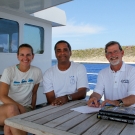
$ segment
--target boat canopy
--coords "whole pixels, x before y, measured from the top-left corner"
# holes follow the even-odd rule
[[[52,27],[62,26],[66,25],[66,15],[64,11],[54,6],[71,1],[73,0],[0,0],[0,7],[4,12],[4,9],[15,11],[19,13],[26,14],[45,20],[51,23]]]
[[[51,7],[56,6],[60,4],[65,3],[70,1],[72,0],[0,0],[0,6],[9,8],[23,12],[27,12],[26,13],[30,14],[46,9]]]

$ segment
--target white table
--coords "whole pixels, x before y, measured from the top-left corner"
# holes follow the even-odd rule
[[[5,120],[5,124],[28,132],[31,133],[39,135],[135,135],[135,125],[124,123],[114,121],[104,120],[97,119],[97,117],[96,113],[90,114],[82,114],[78,112],[72,111],[69,109],[87,104],[84,100],[77,100],[79,101],[70,102],[62,106],[47,106],[43,108],[33,111],[23,114],[10,118]]]

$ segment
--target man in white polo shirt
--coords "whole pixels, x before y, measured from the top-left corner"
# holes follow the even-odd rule
[[[105,49],[105,55],[107,59],[110,63],[110,65],[109,67],[102,70],[99,73],[96,86],[93,93],[92,93],[88,102],[87,101],[88,106],[99,107],[100,103],[98,102],[101,98],[104,93],[105,102],[102,102],[101,106],[103,106],[107,103],[117,106],[131,106],[131,105],[135,106],[135,67],[130,65],[125,64],[122,60],[123,54],[124,56],[124,50],[123,52],[122,48],[118,42],[114,41],[110,41],[110,42],[106,44]]]
[[[85,67],[81,64],[73,62],[70,61],[70,57],[72,53],[70,44],[67,41],[61,40],[57,42],[54,47],[55,53],[58,63],[47,70],[46,70],[44,75],[43,78],[44,93],[46,94],[46,99],[47,97],[48,104],[55,105],[62,105],[70,101],[79,100],[85,98],[87,89],[88,89],[88,83],[86,71]]]

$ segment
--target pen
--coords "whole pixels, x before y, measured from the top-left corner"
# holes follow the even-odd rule
[[[106,102],[105,106],[114,106],[114,105],[107,103]],[[96,101],[101,103],[100,104],[102,103],[102,100],[101,100]],[[95,104],[93,101],[92,104]]]

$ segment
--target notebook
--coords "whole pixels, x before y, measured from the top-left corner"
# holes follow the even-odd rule
[[[126,118],[130,118],[135,119],[135,108],[131,107],[120,107],[108,106],[104,106],[103,109],[102,107],[100,111],[99,109],[99,114],[103,115],[112,116]]]

